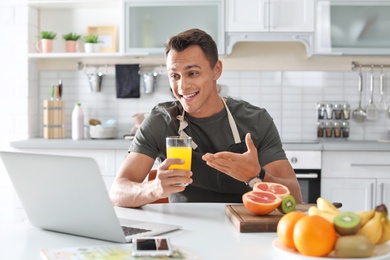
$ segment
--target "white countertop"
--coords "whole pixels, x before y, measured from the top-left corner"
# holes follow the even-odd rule
[[[144,220],[181,225],[183,229],[164,234],[170,238],[173,246],[183,250],[202,259],[268,259],[281,259],[278,251],[272,247],[272,243],[277,237],[276,233],[240,233],[225,215],[225,204],[219,203],[174,203],[170,204],[149,204],[140,209],[114,208],[119,218],[127,218],[131,216],[134,219]],[[109,242],[85,238],[48,231],[32,227],[28,223],[11,228],[5,229],[0,229],[0,259],[23,259],[36,260],[41,259],[39,253],[39,248],[45,248],[49,249],[98,245],[108,245],[113,243]]]
[[[132,141],[121,139],[103,139],[99,140],[95,139],[88,139],[75,141],[71,139],[51,139],[35,138],[37,139],[32,139],[16,141],[11,142],[10,146],[13,148],[22,149],[78,149],[123,150],[127,151]],[[286,150],[325,151],[390,151],[390,142],[368,141],[357,141],[341,139],[339,140],[309,141],[311,142],[303,141],[302,142],[296,141],[287,141],[283,142],[283,148]]]

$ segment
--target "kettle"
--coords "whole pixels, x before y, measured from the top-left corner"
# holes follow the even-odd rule
[[[100,72],[96,72],[92,73],[86,73],[87,76],[89,81],[91,92],[99,92],[101,91],[103,76],[104,74]]]

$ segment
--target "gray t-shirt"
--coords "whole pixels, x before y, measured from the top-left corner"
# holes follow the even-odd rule
[[[279,135],[271,117],[265,109],[254,106],[244,101],[227,98],[226,103],[236,123],[241,140],[241,144],[235,144],[232,132],[229,124],[226,109],[208,118],[194,118],[185,113],[185,119],[189,125],[184,130],[198,146],[193,152],[192,164],[191,169],[193,173],[193,183],[180,193],[170,195],[170,202],[224,202],[229,203],[242,202],[242,195],[251,189],[246,184],[208,166],[200,157],[207,152],[214,153],[222,151],[231,151],[241,153],[246,152],[245,135],[249,132],[258,151],[259,162],[263,166],[275,160],[286,159]],[[182,114],[183,109],[179,101],[172,101],[158,104],[144,121],[138,130],[128,152],[136,152],[144,154],[154,159],[158,158],[162,160],[166,159],[166,150],[165,137],[178,135],[179,121],[176,117]]]

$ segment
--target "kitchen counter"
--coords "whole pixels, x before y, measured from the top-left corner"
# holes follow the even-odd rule
[[[128,150],[128,149],[132,141],[121,139],[104,139],[100,140],[92,139],[88,139],[75,141],[71,139],[49,139],[38,138],[34,139],[31,139],[11,142],[10,147],[18,149],[89,149],[112,150]],[[301,141],[303,142],[283,142],[283,148],[286,150],[319,151],[382,151],[386,152],[390,151],[390,142],[370,141],[359,141],[341,140],[329,141],[309,142]]]
[[[285,255],[273,248],[272,243],[277,237],[276,233],[240,233],[225,215],[225,204],[219,203],[173,203],[169,204],[148,204],[141,209],[121,208],[115,208],[118,218],[174,224],[183,227],[179,230],[163,234],[170,238],[173,246],[182,250],[199,259],[270,259],[287,259]],[[0,251],[0,259],[22,259],[37,260],[42,259],[39,253],[39,248],[53,249],[81,247],[119,245],[114,243],[48,231],[33,227],[28,222],[8,229],[0,229],[0,243],[2,247]]]
[[[10,147],[18,149],[78,149],[117,150],[128,150],[131,143],[131,140],[117,139],[93,139],[77,140],[77,141],[70,139],[50,139],[39,138],[35,139],[31,139],[11,142]]]

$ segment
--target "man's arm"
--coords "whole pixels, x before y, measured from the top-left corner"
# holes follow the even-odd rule
[[[145,155],[135,152],[131,152],[126,158],[118,172],[110,191],[110,198],[114,206],[129,207],[139,207],[152,202],[158,199],[168,197],[173,192],[178,192],[183,191],[186,187],[174,186],[175,183],[192,183],[192,179],[189,177],[193,174],[189,171],[179,170],[167,170],[171,164],[178,164],[182,163],[180,159],[167,159],[158,166],[156,179],[149,181],[144,181],[147,175],[151,169],[154,163],[154,159]]]
[[[266,173],[263,181],[267,182],[271,182],[278,183],[282,184],[289,188],[291,194],[295,199],[297,203],[302,203],[302,196],[300,186],[296,177],[295,173],[288,160],[279,160],[271,162],[263,167],[265,169]]]
[[[294,196],[297,203],[302,203],[302,197],[299,184],[296,177],[295,173],[288,160],[277,160],[263,166],[260,165],[258,159],[257,150],[253,143],[249,132],[246,136],[246,143],[248,151],[242,154],[229,152],[221,152],[214,154],[207,153],[201,158],[210,166],[242,182],[247,182],[252,178],[256,176],[260,173],[260,167],[263,167],[266,171],[264,181],[269,182],[273,182],[282,184],[288,187],[292,196]]]

